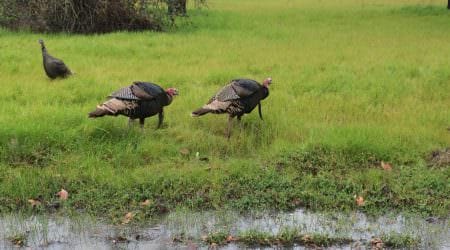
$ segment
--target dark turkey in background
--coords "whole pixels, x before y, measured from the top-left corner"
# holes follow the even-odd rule
[[[43,58],[43,63],[44,69],[46,73],[49,78],[54,79],[58,77],[64,78],[72,74],[72,73],[62,60],[59,59],[52,56],[48,53],[43,40],[41,39],[40,38],[39,42],[41,45],[42,54]]]

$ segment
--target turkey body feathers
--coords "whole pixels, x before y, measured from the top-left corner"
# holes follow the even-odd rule
[[[128,117],[131,119],[140,119],[142,125],[144,119],[154,115],[159,114],[160,120],[159,125],[161,124],[163,117],[163,107],[168,105],[172,102],[173,97],[165,92],[161,87],[153,83],[135,82],[131,85],[120,89],[112,93],[109,97],[110,99],[102,104],[97,106],[96,110],[89,113],[89,117],[93,118],[108,115],[112,116],[123,115]]]
[[[165,91],[160,86],[153,83],[147,82],[134,82],[132,86],[130,87],[133,89],[140,89],[147,93],[149,95],[153,97],[155,97],[162,94],[165,94]]]
[[[232,117],[236,116],[240,117],[246,113],[250,113],[261,101],[267,97],[269,93],[268,89],[252,79],[237,79],[232,81],[218,92],[217,94],[210,99],[208,103],[201,108],[192,112],[192,116],[200,116],[209,113],[219,114],[228,113]]]
[[[261,89],[262,85],[255,81],[250,79],[236,79],[238,80],[233,80],[231,84],[233,88],[237,95],[239,95],[241,98],[249,96],[255,93]]]
[[[54,79],[58,77],[66,77],[72,74],[72,73],[69,69],[64,63],[64,62],[47,54],[48,55],[44,55],[43,61],[44,69],[46,73],[49,78]]]

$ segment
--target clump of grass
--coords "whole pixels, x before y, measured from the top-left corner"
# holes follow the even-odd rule
[[[12,166],[24,166],[43,167],[47,166],[51,163],[54,158],[54,156],[62,151],[57,145],[55,146],[56,143],[37,140],[28,140],[24,139],[19,141],[17,138],[13,138],[9,141],[4,143],[2,149],[0,152],[0,160]]]
[[[222,245],[228,242],[229,240],[229,238],[228,238],[230,234],[228,232],[222,231],[218,231],[216,232],[210,232],[203,240],[209,244],[213,244]]]
[[[301,236],[300,239],[299,244],[310,245],[320,246],[324,247],[334,245],[339,245],[348,244],[354,241],[350,238],[342,237],[333,237],[326,234],[320,234],[314,233],[316,234],[309,234],[311,235],[306,234]]]
[[[326,170],[332,170],[334,171],[339,170],[343,171],[345,170],[358,169],[376,166],[380,161],[384,159],[382,155],[377,156],[375,153],[358,148],[347,148],[339,149],[330,147],[332,146],[322,145],[312,145],[301,149],[291,149],[280,154],[279,160],[275,163],[279,166],[289,166],[294,167],[299,171],[306,173],[311,173],[315,175],[320,172]]]
[[[23,247],[27,246],[28,240],[28,232],[21,232],[7,237],[8,240],[14,245],[19,247]]]
[[[394,248],[413,248],[419,245],[420,243],[420,239],[414,236],[407,234],[398,233],[392,232],[393,233],[386,234],[381,237],[382,240],[384,244],[384,246]]]
[[[290,245],[296,242],[297,241],[300,234],[299,230],[295,228],[284,228],[278,233],[277,238],[281,245]]]
[[[429,16],[438,16],[440,15],[445,16],[443,15],[448,15],[448,11],[446,7],[447,6],[441,5],[414,5],[402,7],[397,10],[393,11],[395,13],[399,13],[405,15]]]
[[[306,234],[300,233],[299,229],[293,228],[283,228],[277,235],[273,235],[267,232],[263,232],[258,230],[253,229],[239,233],[235,241],[244,244],[248,246],[268,246],[277,245],[290,246],[295,244],[311,246],[319,246],[323,247],[335,245],[349,244],[354,241],[350,238],[340,237],[336,237],[330,236],[326,234],[320,234],[316,233],[312,234]]]
[[[260,231],[253,229],[245,231],[239,233],[238,238],[238,242],[242,243],[249,246],[269,246],[274,244],[276,240],[274,236],[269,233]]]

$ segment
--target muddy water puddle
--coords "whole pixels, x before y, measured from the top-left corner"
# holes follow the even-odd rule
[[[424,249],[450,249],[450,239],[449,220],[401,215],[388,215],[377,217],[370,217],[358,212],[346,214],[336,213],[316,213],[303,210],[297,210],[290,213],[263,213],[242,215],[234,212],[188,212],[184,211],[174,212],[143,225],[112,225],[100,220],[81,215],[68,218],[56,216],[35,216],[24,218],[13,214],[0,218],[0,249],[17,249],[18,245],[22,245],[24,249],[172,249],[207,249],[211,246],[203,241],[206,235],[217,232],[223,232],[228,235],[236,236],[245,231],[252,230],[269,233],[275,235],[287,228],[293,228],[305,234],[318,234],[352,239],[354,243],[328,247],[332,249],[370,249],[370,240],[374,237],[378,237],[395,233],[412,237],[421,241],[415,248]],[[234,249],[249,248],[239,243],[232,243],[216,247],[219,249]],[[289,249],[311,249],[304,246],[295,245]],[[263,247],[257,249],[281,249],[276,247]]]

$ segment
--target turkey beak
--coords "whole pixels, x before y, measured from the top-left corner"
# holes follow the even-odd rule
[[[265,87],[266,86],[268,89],[269,87],[272,83],[272,78],[270,77],[268,78],[266,78],[263,83]]]
[[[174,89],[174,93],[172,93],[176,96],[180,94],[179,93],[177,89]]]

